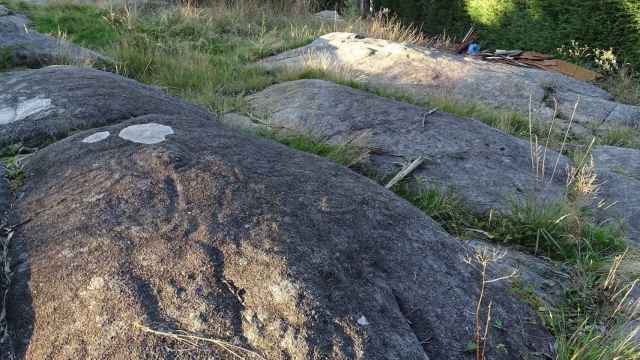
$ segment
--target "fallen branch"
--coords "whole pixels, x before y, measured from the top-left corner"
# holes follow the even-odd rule
[[[425,122],[427,117],[431,115],[437,111],[438,111],[438,109],[437,107],[432,109],[423,115],[422,120],[422,126],[424,129],[425,125]]]
[[[247,359],[239,353],[244,353],[258,359],[265,360],[267,359],[255,352],[250,350],[230,343],[222,340],[202,337],[190,334],[181,330],[177,330],[174,332],[168,332],[157,330],[155,330],[143,325],[135,323],[134,326],[135,327],[146,333],[173,339],[179,342],[187,344],[194,347],[198,347],[198,343],[201,342],[210,343],[215,345],[231,354],[238,359]]]
[[[421,156],[406,166],[395,176],[389,182],[384,188],[390,189],[391,188],[411,173],[419,166],[423,163],[425,159]]]
[[[291,130],[286,127],[273,125],[268,121],[263,119],[250,112],[248,112],[244,114],[251,122],[259,127],[277,130]]]

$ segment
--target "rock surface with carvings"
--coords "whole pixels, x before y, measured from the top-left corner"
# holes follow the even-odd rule
[[[478,269],[465,260],[474,250],[450,236],[413,206],[368,179],[326,160],[228,129],[202,116],[144,115],[122,123],[80,132],[39,151],[25,162],[25,183],[15,204],[14,221],[24,224],[17,229],[11,251],[15,276],[9,298],[9,320],[13,330],[15,350],[19,358],[146,358],[233,359],[221,346],[198,347],[179,353],[181,344],[166,335],[182,332],[219,340],[247,358],[258,358],[247,350],[269,359],[352,358],[382,359],[403,358],[418,359],[465,358],[465,347],[474,335],[474,308],[479,295]],[[499,319],[509,331],[496,331],[489,340],[488,355],[495,359],[551,355],[553,340],[530,305],[512,295],[506,283],[491,284],[486,295],[493,302],[492,319]]]
[[[22,14],[15,13],[0,4],[0,49],[1,61],[8,61],[4,66],[10,66],[39,67],[62,63],[69,63],[91,65],[98,65],[110,63],[109,59],[95,52],[72,44],[66,41],[52,36],[39,33],[32,28],[30,20]]]
[[[418,96],[452,97],[464,102],[476,102],[490,107],[512,109],[526,116],[529,112],[529,100],[531,95],[534,115],[543,120],[551,120],[554,112],[554,97],[559,102],[559,118],[568,120],[579,97],[580,101],[574,120],[586,128],[602,125],[637,127],[640,123],[640,107],[613,102],[613,97],[599,87],[553,72],[486,62],[433,49],[417,47],[385,40],[373,39],[350,33],[332,33],[320,37],[310,44],[260,61],[260,65],[271,69],[285,67],[297,69],[312,65],[321,56],[323,63],[335,68],[348,69],[359,76],[354,79],[376,87],[399,90]]]
[[[65,66],[52,66],[46,68],[5,73],[0,74],[0,146],[21,142],[33,146],[68,135],[71,132],[124,121],[137,116],[152,114],[179,115],[210,119],[209,113],[200,108],[175,99],[156,89],[111,73],[91,69]]]
[[[420,179],[419,185],[453,191],[462,198],[466,206],[478,213],[487,213],[493,209],[507,213],[515,203],[526,201],[532,198],[547,202],[554,202],[563,199],[566,193],[566,171],[568,160],[550,149],[547,153],[544,180],[540,169],[538,176],[531,166],[531,149],[528,142],[506,134],[475,120],[460,118],[444,113],[437,112],[430,114],[427,109],[384,98],[344,86],[321,80],[300,80],[276,85],[247,98],[253,113],[265,119],[271,126],[323,138],[330,142],[341,144],[364,138],[366,145],[376,149],[370,157],[372,167],[382,179],[391,177],[400,170],[399,163],[408,162],[420,156],[427,160],[412,173]],[[554,181],[550,181],[558,159]],[[236,126],[250,123],[236,121]]]

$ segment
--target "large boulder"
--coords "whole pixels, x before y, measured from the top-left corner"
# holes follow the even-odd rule
[[[247,98],[252,113],[262,118],[273,127],[286,129],[324,138],[333,143],[342,144],[363,136],[368,138],[369,146],[377,150],[371,155],[371,164],[380,177],[390,178],[400,170],[399,163],[410,161],[422,155],[427,160],[412,174],[421,179],[417,185],[439,188],[444,191],[452,190],[461,197],[467,207],[478,213],[487,213],[492,209],[507,213],[518,202],[534,199],[544,202],[559,201],[565,197],[567,159],[550,150],[546,154],[544,181],[541,170],[532,170],[531,147],[528,142],[506,134],[475,120],[462,118],[439,112],[429,114],[429,110],[401,102],[390,100],[348,87],[321,80],[301,80],[275,85]],[[559,162],[554,179],[550,181],[557,158]]]
[[[593,85],[557,73],[482,61],[433,49],[407,45],[385,40],[373,39],[350,33],[332,33],[320,37],[309,45],[262,60],[261,65],[271,69],[285,67],[296,69],[323,64],[330,72],[333,68],[358,74],[354,79],[376,87],[399,90],[420,97],[426,96],[451,97],[463,102],[477,102],[490,107],[512,109],[525,115],[529,114],[529,101],[531,96],[534,115],[543,120],[552,118],[554,109],[554,96],[559,102],[559,118],[569,119],[579,97],[580,103],[574,121],[584,124],[600,125],[604,123],[614,125],[638,126],[640,121],[640,107],[616,103],[608,93]]]
[[[257,352],[268,359],[472,359],[475,355],[464,350],[474,338],[474,313],[479,294],[479,269],[464,260],[471,250],[409,204],[368,179],[327,160],[228,129],[206,119],[149,115],[111,126],[78,133],[35,153],[25,165],[26,183],[16,204],[15,222],[22,223],[14,237],[12,252],[15,272],[9,310],[18,355],[28,359],[63,358],[234,359],[224,348],[251,359],[251,355],[229,344]],[[490,283],[483,307],[492,301],[491,321],[499,320],[504,327],[489,330],[487,356],[493,359],[534,358],[551,354],[553,340],[531,308],[512,295],[504,282]],[[166,334],[198,336],[227,342],[196,347],[182,343]]]
[[[93,51],[79,47],[61,39],[39,33],[31,27],[31,22],[24,15],[15,13],[0,4],[0,67],[13,66],[40,67],[53,64],[68,63],[89,65],[110,63],[109,59]]]
[[[53,66],[40,69],[4,73],[0,74],[0,146],[20,142],[35,145],[68,135],[71,132],[128,120],[134,117],[149,114],[180,115],[191,117],[209,118],[209,113],[202,109],[168,96],[164,92],[114,74],[93,69],[64,66]]]
[[[606,220],[615,222],[621,221],[626,232],[626,236],[630,243],[636,246],[640,246],[640,150],[608,146],[598,146],[593,149],[592,153],[599,186],[599,198],[602,200],[599,205],[598,213]]]

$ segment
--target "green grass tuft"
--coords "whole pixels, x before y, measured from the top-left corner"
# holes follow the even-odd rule
[[[590,222],[580,209],[575,210],[569,202],[562,202],[549,205],[540,205],[533,201],[528,201],[520,205],[514,206],[510,214],[501,216],[484,226],[484,230],[488,232],[495,241],[522,246],[537,255],[542,255],[553,259],[576,262],[602,259],[611,254],[624,249],[621,230],[616,226],[596,226]]]
[[[441,225],[450,233],[461,238],[477,237],[478,233],[483,234],[491,241],[521,248],[533,254],[563,261],[598,264],[609,256],[624,249],[623,235],[619,226],[613,225],[602,226],[594,225],[590,220],[588,214],[569,201],[543,205],[531,200],[513,206],[509,214],[494,214],[483,216],[473,213],[465,207],[460,198],[450,191],[443,191],[433,188],[417,191],[405,182],[393,188],[396,193],[423,211]]]
[[[6,170],[5,176],[9,182],[10,189],[14,192],[18,191],[24,184],[25,176],[24,172],[21,166],[19,166],[17,162],[17,158],[22,148],[22,144],[12,144],[0,150],[0,161],[4,166]]]
[[[297,150],[317,155],[331,160],[337,163],[348,167],[352,167],[358,165],[362,165],[367,158],[369,152],[366,148],[349,143],[336,145],[328,143],[325,139],[310,135],[294,134],[284,134],[273,131],[263,130],[258,132],[258,136],[270,139]]]
[[[395,193],[409,202],[429,216],[438,223],[449,233],[455,236],[463,237],[471,225],[477,222],[476,218],[471,213],[464,205],[460,198],[451,191],[445,191],[435,188],[428,188],[418,192],[410,190],[410,185],[405,182],[402,182],[393,189]]]

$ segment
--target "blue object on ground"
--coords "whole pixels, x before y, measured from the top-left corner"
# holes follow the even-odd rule
[[[479,54],[480,50],[480,48],[479,44],[475,43],[471,43],[468,47],[467,52],[468,55],[475,55]]]

